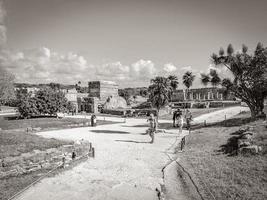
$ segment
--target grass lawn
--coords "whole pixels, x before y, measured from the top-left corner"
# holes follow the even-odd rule
[[[181,158],[180,163],[191,175],[195,183],[197,184],[204,199],[238,199],[242,200],[247,199],[267,199],[267,130],[263,125],[262,121],[258,121],[252,122],[246,125],[254,125],[256,134],[254,138],[254,143],[263,147],[263,151],[260,155],[252,156],[232,155],[230,139],[236,136],[231,134],[238,130],[241,126],[230,126],[226,127],[220,126],[204,128],[193,131],[187,138],[185,152],[178,155]]]
[[[32,128],[41,127],[42,129],[51,128],[65,128],[69,126],[67,125],[74,124],[79,124],[85,122],[89,122],[90,120],[89,119],[69,118],[62,118],[48,117],[35,118],[27,119],[15,119],[15,117],[6,117],[0,116],[0,128],[2,128],[2,130],[17,129],[23,128],[25,129],[28,127],[34,127]],[[100,125],[106,124],[110,124],[112,122],[99,120],[96,122]]]

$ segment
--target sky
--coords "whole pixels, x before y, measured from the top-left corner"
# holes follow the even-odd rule
[[[199,87],[199,72],[206,72],[211,66],[210,55],[231,43],[237,51],[241,49],[241,45],[246,44],[252,51],[256,46],[257,42],[262,42],[266,47],[267,41],[267,0],[261,0],[133,0],[3,0],[0,12],[0,36],[1,50],[0,59],[1,67],[5,67],[9,71],[15,75],[17,82],[42,83],[57,82],[67,84],[73,84],[80,81],[85,85],[92,80],[111,80],[117,82],[121,88],[126,87],[148,86],[150,79],[158,75],[165,76],[170,74],[178,76],[181,88],[181,78],[184,72],[189,70],[196,74],[196,79],[194,87]]]

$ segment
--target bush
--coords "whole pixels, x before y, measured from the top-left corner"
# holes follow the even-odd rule
[[[57,112],[63,112],[72,111],[73,109],[73,105],[69,102],[67,100],[64,95],[61,91],[55,90],[48,88],[40,90],[33,97],[29,94],[22,95],[20,98],[20,102],[18,106],[18,109],[22,117],[27,118],[34,117],[32,116],[47,115],[56,115]]]

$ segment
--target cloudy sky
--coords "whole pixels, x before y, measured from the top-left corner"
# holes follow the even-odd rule
[[[133,0],[5,0],[0,11],[0,37],[1,49],[0,60],[1,66],[12,72],[16,77],[16,81],[34,83],[56,82],[72,84],[80,80],[85,84],[91,80],[103,79],[116,81],[121,87],[136,86],[147,86],[150,79],[157,75],[164,75],[173,74],[179,77],[187,70],[191,70],[196,74],[207,69],[210,65],[210,55],[231,42],[238,51],[243,43],[247,44],[250,48],[254,48],[259,41],[267,46],[267,0],[261,0]],[[195,87],[200,86],[196,80]]]

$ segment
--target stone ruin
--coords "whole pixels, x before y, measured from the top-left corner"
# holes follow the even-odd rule
[[[253,144],[253,136],[255,136],[255,134],[253,131],[253,127],[249,126],[248,127],[242,128],[240,128],[237,132],[237,133],[239,136],[237,140],[237,153],[243,155],[253,155],[257,154],[262,151],[262,147],[257,145]]]
[[[0,180],[6,178],[26,174],[43,169],[51,170],[59,167],[63,167],[63,168],[68,166],[75,161],[87,157],[94,157],[95,152],[94,148],[90,142],[82,139],[77,141],[71,145],[64,145],[58,148],[52,148],[41,151],[39,150],[33,150],[32,152],[24,153],[18,156],[12,156],[0,159]]]

